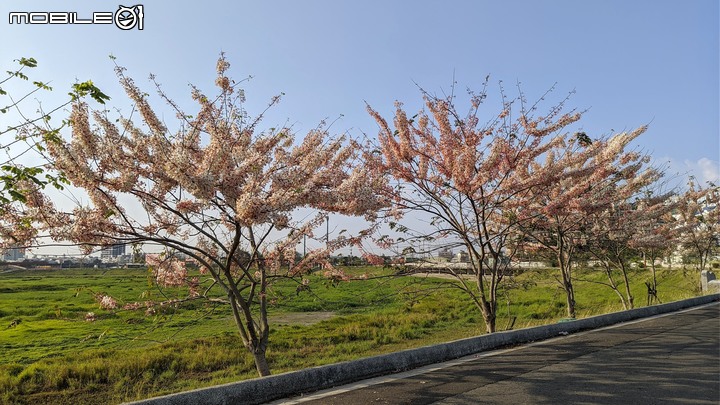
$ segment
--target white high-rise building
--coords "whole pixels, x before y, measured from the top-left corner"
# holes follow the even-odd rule
[[[26,249],[24,248],[10,248],[5,251],[2,257],[4,261],[12,262],[21,261],[25,259],[25,255]]]
[[[125,255],[126,249],[126,244],[115,244],[104,248],[101,252],[101,261],[116,261],[121,256]]]

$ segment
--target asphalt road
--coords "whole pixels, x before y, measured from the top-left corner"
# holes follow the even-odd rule
[[[395,375],[381,377],[294,398],[277,401],[272,404],[335,404],[339,405],[362,404],[443,404],[720,404],[720,303],[714,303],[702,307],[561,337],[514,348],[484,353]]]

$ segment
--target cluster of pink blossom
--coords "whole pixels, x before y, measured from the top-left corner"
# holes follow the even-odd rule
[[[181,213],[185,213],[198,211],[202,206],[199,202],[195,201],[187,200],[180,200],[176,205],[176,209]]]
[[[200,288],[200,281],[198,277],[193,277],[188,281],[189,295],[192,299],[200,296],[199,286]]]
[[[108,310],[112,310],[117,308],[117,303],[115,299],[108,295],[103,294],[99,294],[95,296],[96,301],[98,301],[100,308]]]
[[[20,208],[16,205],[8,203],[0,207],[0,253],[7,249],[32,243],[38,232],[37,228],[32,225],[32,220],[31,213]]]
[[[174,257],[162,258],[158,255],[154,254],[146,254],[146,262],[153,270],[156,282],[161,286],[166,287],[179,287],[186,284],[188,275],[185,262]]]
[[[384,258],[380,256],[373,254],[365,253],[364,255],[363,253],[363,258],[371,265],[383,265],[385,262]]]
[[[23,196],[24,201],[6,201],[0,198],[0,251],[15,247],[33,245],[36,241],[36,237],[44,231],[52,237],[56,237],[62,234],[62,230],[69,222],[68,216],[57,211],[50,198],[41,193],[41,188],[36,184],[28,180],[22,180],[13,185],[14,189]]]
[[[141,308],[145,306],[141,303],[137,302],[132,302],[134,303],[129,303],[125,304],[122,308],[125,310],[129,310],[133,311]]]
[[[155,314],[155,309],[156,303],[152,301],[146,301],[143,303],[138,302],[128,303],[121,307],[125,310],[135,311],[140,309],[145,308],[145,315],[150,316]]]
[[[346,281],[348,281],[350,278],[346,273],[341,270],[337,269],[330,269],[332,270],[328,270],[323,273],[324,277],[329,280],[333,283],[335,284],[339,282]]]

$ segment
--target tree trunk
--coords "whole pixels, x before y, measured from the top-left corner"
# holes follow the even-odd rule
[[[654,291],[657,292],[657,287],[656,268],[654,262],[653,262],[651,267],[652,279],[652,286]]]
[[[260,377],[267,376],[271,374],[269,366],[266,358],[266,354],[268,339],[268,331],[265,329],[258,331],[253,327],[253,320],[249,311],[243,311],[230,291],[229,296],[231,299],[231,306],[233,310],[234,318],[241,338],[245,347],[253,356],[257,371]],[[259,315],[262,317],[264,316],[262,324],[267,326],[266,313]],[[243,315],[247,321],[247,327],[243,324],[242,319]]]
[[[634,307],[634,297],[632,294],[629,282],[629,278],[628,276],[626,267],[622,261],[621,264],[621,269],[625,286],[627,302],[628,302],[629,309],[633,309]]]
[[[559,250],[557,257],[562,276],[562,285],[566,294],[567,314],[569,318],[575,318],[576,316],[574,293],[574,288],[572,282],[571,262],[570,257],[561,250]]]
[[[252,354],[258,374],[262,377],[267,376],[271,374],[270,368],[266,356],[268,338],[267,334],[264,333],[256,339],[245,343],[247,350]]]
[[[618,296],[625,310],[629,309],[625,298],[619,290],[616,284],[612,275],[612,269],[608,261],[600,259],[602,260],[609,282],[610,287]]]
[[[472,259],[471,258],[475,273],[475,280],[478,290],[477,297],[471,290],[465,289],[473,298],[482,315],[486,328],[486,333],[494,333],[496,330],[496,292],[497,284],[493,282],[486,286],[484,265],[485,255],[474,253]],[[472,246],[468,246],[469,251],[473,253]],[[493,281],[495,277],[495,269],[493,269]]]
[[[260,348],[252,353],[253,355],[257,371],[260,376],[268,376],[271,374],[269,366],[267,361],[266,354],[266,348]]]
[[[494,333],[496,330],[496,307],[495,303],[486,301],[488,300],[482,299],[482,313],[483,319],[485,323],[487,333]]]
[[[490,300],[487,299],[485,292],[485,285],[481,273],[478,272],[477,285],[479,290],[477,295],[469,289],[465,288],[465,291],[471,296],[482,315],[486,328],[486,333],[494,333],[496,330],[496,302],[494,298],[495,294],[492,294]]]
[[[657,282],[655,262],[657,255],[651,249],[651,265],[652,283],[648,290],[648,305],[654,302],[661,303],[657,294]]]
[[[574,295],[574,289],[572,284],[573,283],[569,282],[565,284],[565,288],[567,301],[567,313],[569,318],[576,318],[576,313]]]

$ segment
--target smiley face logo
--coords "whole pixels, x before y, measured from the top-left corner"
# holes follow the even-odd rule
[[[129,30],[137,26],[139,30],[143,30],[143,21],[144,17],[142,4],[129,7],[119,5],[119,9],[115,12],[114,19],[115,25],[122,30]]]

